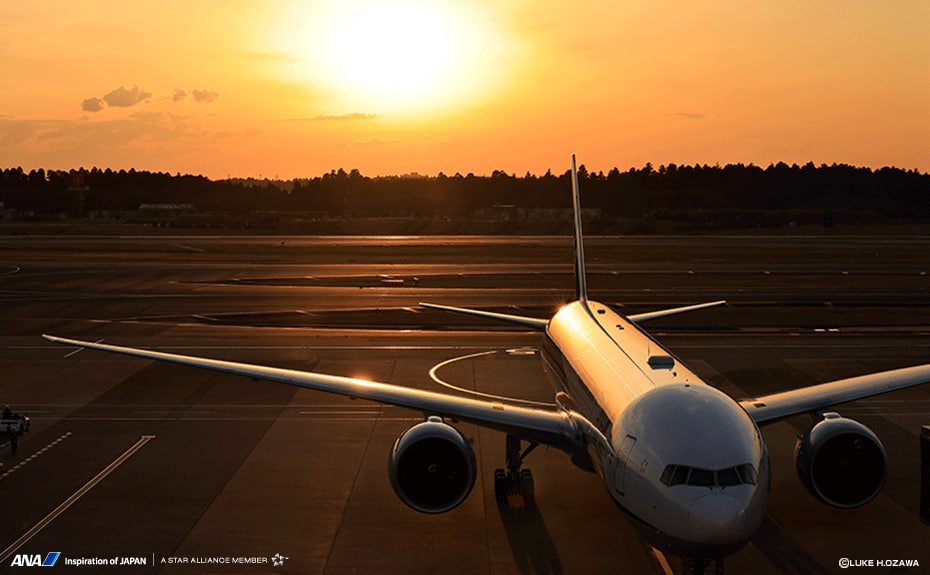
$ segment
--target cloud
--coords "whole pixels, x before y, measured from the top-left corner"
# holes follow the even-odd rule
[[[104,100],[95,97],[86,99],[82,103],[82,110],[90,112],[98,112],[104,109]]]
[[[118,107],[130,107],[140,103],[152,97],[151,93],[145,91],[134,85],[131,90],[127,89],[123,86],[106,94],[103,99],[109,106]]]
[[[219,96],[218,92],[211,90],[200,90],[194,89],[192,92],[194,98],[196,102],[201,103],[210,103],[216,100]]]
[[[706,119],[706,115],[701,113],[693,113],[680,112],[676,113],[669,114],[669,115],[685,119],[692,120],[701,120]]]
[[[186,91],[179,89],[175,89],[172,98],[173,102],[178,102],[184,100],[187,95]]]
[[[377,118],[377,114],[359,113],[347,113],[349,114],[337,115],[319,115],[312,118],[311,121],[330,121],[337,120],[335,121],[348,120],[368,120]]]
[[[17,119],[9,116],[2,116],[0,120],[0,152],[12,157],[30,148],[27,143],[36,141],[44,135],[59,128],[66,122],[58,121]]]

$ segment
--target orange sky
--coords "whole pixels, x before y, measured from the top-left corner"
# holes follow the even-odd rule
[[[645,0],[573,2],[545,0],[349,0],[297,1],[215,0],[140,2],[3,0],[0,9],[0,167],[65,169],[92,166],[203,174],[213,178],[230,176],[311,177],[336,168],[359,168],[364,175],[418,173],[563,172],[573,151],[592,171],[652,164],[815,162],[930,169],[930,4],[923,0],[868,1],[850,0],[736,2],[718,0],[690,3]]]

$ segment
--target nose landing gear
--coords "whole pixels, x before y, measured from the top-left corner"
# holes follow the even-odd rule
[[[686,557],[684,560],[684,572],[689,575],[724,575],[724,562],[723,557],[708,558],[704,557]]]

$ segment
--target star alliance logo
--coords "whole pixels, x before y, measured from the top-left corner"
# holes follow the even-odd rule
[[[275,567],[282,567],[287,559],[290,557],[283,556],[279,553],[277,553],[271,557],[272,565]]]

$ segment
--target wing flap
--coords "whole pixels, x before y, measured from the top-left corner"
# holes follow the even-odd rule
[[[354,378],[182,355],[43,335],[45,339],[55,343],[182,365],[285,384],[415,409],[431,415],[438,415],[479,424],[567,450],[573,449],[578,442],[574,417],[580,416],[560,411],[537,409],[444,394]]]
[[[813,412],[855,400],[930,382],[930,364],[916,366],[843,379],[803,388],[740,401],[740,403],[757,424],[771,423],[800,413]]]

